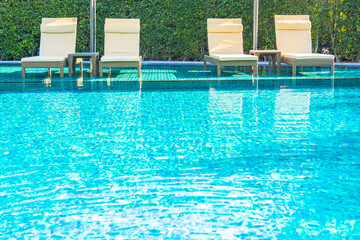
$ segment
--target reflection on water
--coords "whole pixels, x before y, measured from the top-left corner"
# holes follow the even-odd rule
[[[83,89],[82,88],[84,85],[84,78],[83,74],[84,74],[82,70],[81,73],[79,77],[77,79],[77,87],[78,85],[79,89]]]
[[[214,88],[224,90],[235,90],[248,89],[256,91],[260,89],[302,89],[316,87],[334,88],[339,87],[357,87],[359,80],[355,79],[351,80],[347,79],[329,80],[302,80],[254,80],[248,81],[244,80],[236,81],[235,80],[227,81],[223,80],[219,81],[158,81],[154,82],[146,81],[137,81],[121,82],[113,81],[109,77],[106,82],[100,81],[85,81],[83,75],[79,75],[72,81],[62,81],[64,82],[55,81],[51,78],[46,78],[41,82],[29,82],[25,80],[20,82],[12,83],[0,82],[0,92],[37,91],[67,91],[71,90],[100,91],[106,90],[125,91],[172,90],[208,90]]]

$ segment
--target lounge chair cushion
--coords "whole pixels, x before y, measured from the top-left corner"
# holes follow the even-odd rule
[[[209,19],[207,20],[208,26],[208,32],[211,33],[241,33],[243,30],[243,28],[240,17],[236,19]]]
[[[208,41],[209,51],[210,55],[217,54],[243,54],[243,46],[242,33],[209,33],[208,37]]]
[[[135,56],[139,56],[140,28],[140,19],[105,19],[105,33],[104,56],[122,57]]]
[[[45,24],[41,24],[41,32],[44,33],[75,33],[76,31],[76,21],[65,21],[67,20],[63,18],[62,21],[55,21]]]
[[[308,54],[312,52],[311,31],[309,30],[276,30],[276,37],[277,49],[284,53],[306,53]]]
[[[334,59],[334,55],[319,54],[315,53],[306,53],[302,54],[286,53],[282,53],[282,57],[291,58],[300,59],[298,60],[315,59]]]
[[[276,39],[277,49],[283,52],[290,53],[312,53],[311,28],[311,24],[310,19],[308,15],[275,15],[275,21]]]
[[[243,54],[243,46],[242,29],[241,18],[235,19],[207,19],[208,33],[208,41],[209,53],[210,55],[223,54]]]
[[[221,61],[238,61],[236,60],[243,61],[256,61],[259,59],[256,56],[244,54],[213,54],[209,56],[220,60]]]
[[[140,61],[140,57],[138,56],[104,56],[102,57],[101,58],[101,62],[132,62],[132,61],[136,62]]]
[[[310,19],[309,15],[275,15],[275,21],[310,21]]]
[[[41,28],[40,51],[39,55],[43,57],[66,56],[70,53],[74,53],[76,44],[76,30],[77,18],[43,18],[42,21]]]
[[[279,30],[310,30],[311,28],[311,22],[309,21],[276,21],[276,29]]]
[[[68,58],[66,57],[60,57],[62,56],[56,57],[47,57],[37,56],[33,56],[35,57],[30,57],[22,58],[21,61],[24,62],[61,62],[66,60]]]
[[[140,32],[140,19],[106,19],[105,26],[105,33],[120,33],[135,34],[139,34]]]

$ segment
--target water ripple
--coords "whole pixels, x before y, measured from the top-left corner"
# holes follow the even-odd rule
[[[207,91],[189,91],[119,92],[115,91],[93,92],[48,92],[2,93],[0,97],[0,131],[0,238],[78,238],[213,239],[254,239],[355,238],[359,236],[360,160],[359,156],[360,146],[360,93],[357,88],[319,89],[288,89],[253,91],[246,90],[222,91],[214,89]]]

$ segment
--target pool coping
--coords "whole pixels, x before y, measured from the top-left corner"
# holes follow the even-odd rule
[[[203,61],[153,61],[149,60],[151,61],[144,61],[142,62],[143,66],[197,66],[199,67],[204,65]],[[342,68],[360,68],[360,61],[359,63],[355,63],[339,62],[340,63],[335,63],[335,67]],[[17,65],[21,64],[21,61],[0,61],[0,65]],[[260,61],[258,65],[262,67],[264,66],[268,66],[269,63],[265,61]],[[290,67],[292,66],[287,64],[283,63],[280,65],[283,67]],[[312,66],[315,67],[322,67],[329,68],[329,66],[324,66],[320,65],[318,66]],[[90,64],[90,61],[84,61],[85,64]],[[214,64],[209,64],[207,65],[211,66]]]

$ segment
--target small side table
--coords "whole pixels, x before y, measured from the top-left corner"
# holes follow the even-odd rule
[[[281,71],[281,51],[277,50],[250,50],[250,55],[253,55],[258,56],[259,59],[262,56],[270,56],[271,58],[271,60],[269,60],[269,66],[271,69],[271,65],[272,67],[273,72],[275,72],[275,68],[277,64],[277,70],[279,75]],[[275,66],[275,62],[277,63]]]
[[[71,76],[75,71],[75,66],[79,61],[76,60],[79,58],[90,58],[91,63],[90,66],[91,75],[93,76],[99,74],[99,53],[97,52],[82,52],[80,53],[74,53],[68,54],[69,70],[69,76]],[[80,60],[81,64],[81,69],[82,67],[82,63]]]

